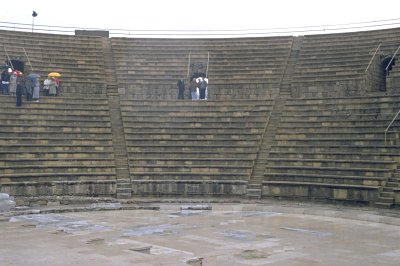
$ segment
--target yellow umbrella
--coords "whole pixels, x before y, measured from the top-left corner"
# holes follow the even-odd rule
[[[52,72],[48,74],[48,77],[61,77],[61,74],[57,72]]]

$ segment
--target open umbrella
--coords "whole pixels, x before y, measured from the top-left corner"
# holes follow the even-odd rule
[[[48,74],[48,77],[61,77],[61,74],[57,72],[52,72]]]
[[[37,83],[40,76],[39,74],[35,73],[32,73],[28,74],[28,77],[35,83]]]
[[[28,74],[28,77],[33,78],[39,78],[40,76],[40,75],[35,73],[32,73]]]

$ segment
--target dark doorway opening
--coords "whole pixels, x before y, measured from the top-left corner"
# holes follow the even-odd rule
[[[190,79],[191,80],[193,80],[193,78],[197,78],[196,79],[200,77],[205,78],[206,76],[206,74],[205,73],[197,72],[193,74],[192,75]]]
[[[22,72],[23,74],[24,72],[25,63],[23,61],[14,59],[9,61],[8,60],[8,65],[13,67],[13,70],[18,70]]]
[[[382,79],[382,83],[380,87],[379,86],[379,90],[384,91],[388,90],[387,89],[387,79],[389,76],[392,69],[395,64],[397,58],[390,54],[388,55],[382,55],[381,58],[381,63],[380,68],[381,66]]]

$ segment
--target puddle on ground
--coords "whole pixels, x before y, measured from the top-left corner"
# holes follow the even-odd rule
[[[248,260],[253,259],[262,259],[267,258],[273,254],[270,252],[265,251],[261,250],[244,250],[238,254],[236,255],[240,257]]]
[[[53,228],[60,232],[61,231],[66,233],[77,234],[87,233],[95,231],[103,231],[110,230],[109,226],[98,224],[92,224],[85,220],[81,220],[75,219],[58,214],[35,214],[31,215],[24,215],[11,217],[10,222],[22,222],[27,221],[33,223],[38,228]]]
[[[160,224],[156,225],[142,225],[136,226],[126,230],[123,234],[123,236],[128,237],[135,237],[149,235],[154,235],[165,236],[178,234],[180,230],[193,229],[198,228],[198,226],[189,226],[185,224]]]
[[[270,217],[281,216],[284,214],[280,212],[261,211],[239,211],[237,212],[226,212],[225,215],[236,215],[242,217]]]
[[[286,230],[293,231],[301,233],[318,237],[324,237],[332,235],[330,232],[324,232],[316,231],[305,229],[297,228],[285,227],[281,227],[281,229]]]
[[[94,203],[90,205],[91,208],[95,208],[108,209],[118,209],[122,207],[121,203]]]
[[[130,229],[128,229],[124,232],[123,236],[131,236],[129,237],[135,236],[156,235],[164,236],[167,235],[171,235],[172,233],[171,228],[173,228],[173,224],[163,224],[159,225],[144,225],[136,226]]]
[[[191,216],[201,215],[206,211],[200,210],[182,210],[178,212],[171,213],[167,216],[170,218],[175,218]]]
[[[222,230],[218,232],[225,237],[237,240],[246,241],[252,241],[266,239],[271,239],[276,237],[268,234],[257,234],[252,232],[239,230]]]
[[[219,232],[225,237],[237,240],[251,240],[255,239],[256,235],[250,232],[246,231],[225,230]]]

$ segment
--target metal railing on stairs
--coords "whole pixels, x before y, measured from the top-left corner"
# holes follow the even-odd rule
[[[365,70],[365,74],[367,72],[375,56],[379,50],[379,49],[381,45],[381,42],[376,49],[368,65]]]
[[[384,132],[384,136],[385,146],[387,142],[387,133],[390,128],[393,124],[399,115],[400,114],[400,110],[399,110],[392,120],[387,127]]]
[[[386,67],[385,69],[387,73],[388,71],[388,70],[392,62],[395,58],[400,48],[400,46],[399,46],[396,51],[392,57],[390,61]]]

